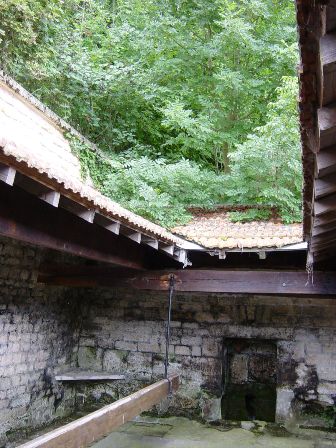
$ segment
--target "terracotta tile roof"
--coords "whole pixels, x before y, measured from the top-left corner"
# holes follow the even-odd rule
[[[119,221],[132,228],[170,244],[183,245],[184,241],[162,227],[151,222],[131,212],[97,191],[89,182],[84,182],[81,176],[80,163],[72,152],[68,141],[64,136],[64,132],[71,132],[92,146],[93,151],[98,149],[88,141],[18,84],[0,71],[0,159],[4,162],[8,160],[19,164],[23,171],[29,171],[37,174],[40,180],[47,185],[51,184],[53,188],[72,198],[84,203],[90,208],[99,210],[105,215]]]
[[[172,231],[176,234],[210,249],[228,249],[277,248],[301,242],[303,241],[302,224],[295,224],[285,225],[279,222],[275,219],[268,221],[257,221],[245,223],[235,223],[230,221],[228,215],[228,210],[223,211],[218,211],[196,216],[187,225],[175,227]]]

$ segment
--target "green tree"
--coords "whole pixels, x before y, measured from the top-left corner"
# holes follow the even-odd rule
[[[248,136],[245,142],[237,146],[237,150],[230,155],[231,163],[231,173],[228,183],[230,187],[226,192],[232,202],[256,205],[264,204],[277,207],[284,222],[302,221],[301,204],[302,175],[301,154],[297,114],[297,103],[296,99],[298,90],[296,77],[284,77],[281,87],[277,89],[277,100],[269,104],[268,119],[264,126],[256,128],[254,133]]]
[[[201,205],[199,188],[204,188],[204,183],[193,184],[189,174],[200,175],[203,171],[222,192],[231,187],[227,182],[230,163],[236,152],[256,128],[267,124],[270,118],[267,105],[276,100],[277,90],[283,77],[294,75],[297,52],[294,5],[292,0],[32,0],[0,0],[0,43],[2,51],[2,67],[52,109],[100,147],[111,161],[122,166],[133,161],[135,166],[126,173],[137,183],[139,174],[135,165],[150,173],[156,160],[167,165],[167,171],[175,170],[178,181],[183,183],[181,165],[188,171],[186,176],[194,187],[194,202]],[[91,172],[99,188],[104,188],[116,199],[144,214],[148,213],[136,204],[152,186],[150,179],[142,177],[143,189],[133,188],[133,199],[125,197],[125,189],[117,179],[118,189],[105,188],[111,181],[104,172],[98,176],[96,172]],[[168,203],[151,215],[152,219],[162,222],[167,210],[177,220],[185,214],[171,194],[164,199]],[[182,205],[193,203],[188,194],[181,191],[178,196]],[[223,194],[219,196],[211,189],[213,196],[212,203],[226,200]],[[99,170],[99,164],[90,163],[90,170]],[[241,198],[243,203],[252,199],[249,195]],[[222,185],[215,181],[215,172]],[[204,207],[210,202],[208,195]]]

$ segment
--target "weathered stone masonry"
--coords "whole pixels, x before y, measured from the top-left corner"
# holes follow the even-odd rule
[[[330,299],[290,298],[283,297],[213,296],[180,295],[174,298],[171,347],[170,352],[171,370],[181,374],[183,385],[175,401],[175,413],[197,413],[211,416],[213,409],[218,416],[219,400],[222,390],[223,347],[227,338],[274,341],[277,352],[276,382],[277,388],[276,417],[278,421],[287,420],[295,410],[301,409],[306,403],[314,401],[331,405],[336,394],[335,374],[336,370],[336,336],[335,301]],[[143,293],[127,291],[95,290],[87,295],[87,310],[81,335],[79,352],[82,368],[93,364],[103,369],[126,373],[152,381],[163,374],[163,357],[165,346],[164,321],[166,317],[166,296],[161,294]]]
[[[77,323],[74,319],[77,303],[73,296],[63,288],[47,288],[36,285],[36,269],[46,251],[6,239],[0,239],[0,447],[11,437],[11,432],[19,429],[39,426],[57,417],[69,414],[74,404],[75,396],[71,389],[64,389],[54,381],[54,373],[56,369],[70,364],[78,341]]]
[[[56,259],[51,252],[1,238],[0,248],[0,447],[13,437],[11,433],[21,428],[36,427],[72,412],[76,404],[88,398],[113,400],[141,387],[143,382],[152,382],[163,375],[167,294],[107,289],[69,289],[36,284],[37,269],[41,261]],[[187,415],[202,415],[210,419],[220,415],[220,404],[223,387],[223,349],[233,340],[254,341],[258,355],[258,340],[264,348],[268,341],[276,347],[276,416],[278,420],[287,420],[308,402],[333,404],[336,393],[335,373],[336,369],[336,325],[335,312],[336,302],[332,299],[241,296],[190,295],[174,296],[171,348],[170,346],[170,371],[180,373],[182,380],[181,390],[174,400],[168,412]],[[74,388],[55,382],[55,373],[72,366],[127,374],[126,381]],[[253,361],[254,353],[245,356],[243,350],[231,364],[230,369],[236,369],[236,379],[249,376],[244,366]]]

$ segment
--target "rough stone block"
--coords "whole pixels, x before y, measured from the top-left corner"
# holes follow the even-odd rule
[[[213,421],[217,421],[221,419],[221,398],[207,398],[209,399],[204,399],[202,405],[202,415],[205,420],[210,422]]]
[[[150,343],[143,343],[139,342],[138,345],[138,349],[140,352],[159,353],[161,352],[161,346],[156,342],[154,341]]]
[[[103,360],[103,370],[109,371],[113,373],[124,373],[127,367],[127,360],[128,352],[119,350],[106,350],[104,351]]]
[[[115,343],[115,348],[119,350],[137,351],[137,343],[135,342],[117,341]]]
[[[232,383],[235,384],[240,384],[246,382],[248,379],[248,356],[246,355],[234,355],[234,356],[231,361],[230,366],[230,378]]]
[[[336,359],[331,359],[329,356],[325,355],[317,355],[316,360],[316,368],[317,374],[319,379],[323,381],[335,381],[336,363]]]
[[[282,422],[289,419],[291,416],[291,405],[292,401],[294,398],[294,392],[292,389],[284,388],[278,388],[277,390],[276,409],[276,421],[278,422]]]
[[[203,338],[202,351],[202,356],[214,357],[218,357],[220,352],[220,350],[217,343],[216,343],[214,339],[210,338]]]
[[[100,370],[102,366],[101,361],[98,356],[98,354],[96,348],[92,347],[88,347],[84,346],[86,347],[79,347],[78,352],[78,364],[79,368],[85,369],[89,369]]]
[[[144,353],[137,352],[137,353],[132,352],[128,354],[127,367],[127,372],[138,378],[150,378],[152,374],[152,355]]]
[[[199,346],[193,346],[192,348],[191,346],[192,352],[192,356],[197,356],[197,357],[201,356],[202,352],[201,354],[201,347]]]
[[[199,336],[183,336],[181,339],[181,345],[191,346],[196,345],[201,345],[202,341],[202,338]]]
[[[190,347],[186,346],[175,346],[175,354],[177,355],[190,356],[191,352],[191,351]]]

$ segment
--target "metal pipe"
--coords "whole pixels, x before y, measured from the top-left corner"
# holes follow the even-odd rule
[[[169,354],[170,336],[171,315],[172,307],[172,302],[174,290],[175,278],[173,274],[171,274],[169,278],[169,286],[168,307],[168,312],[166,326],[166,343],[165,364],[165,378],[168,379]]]

